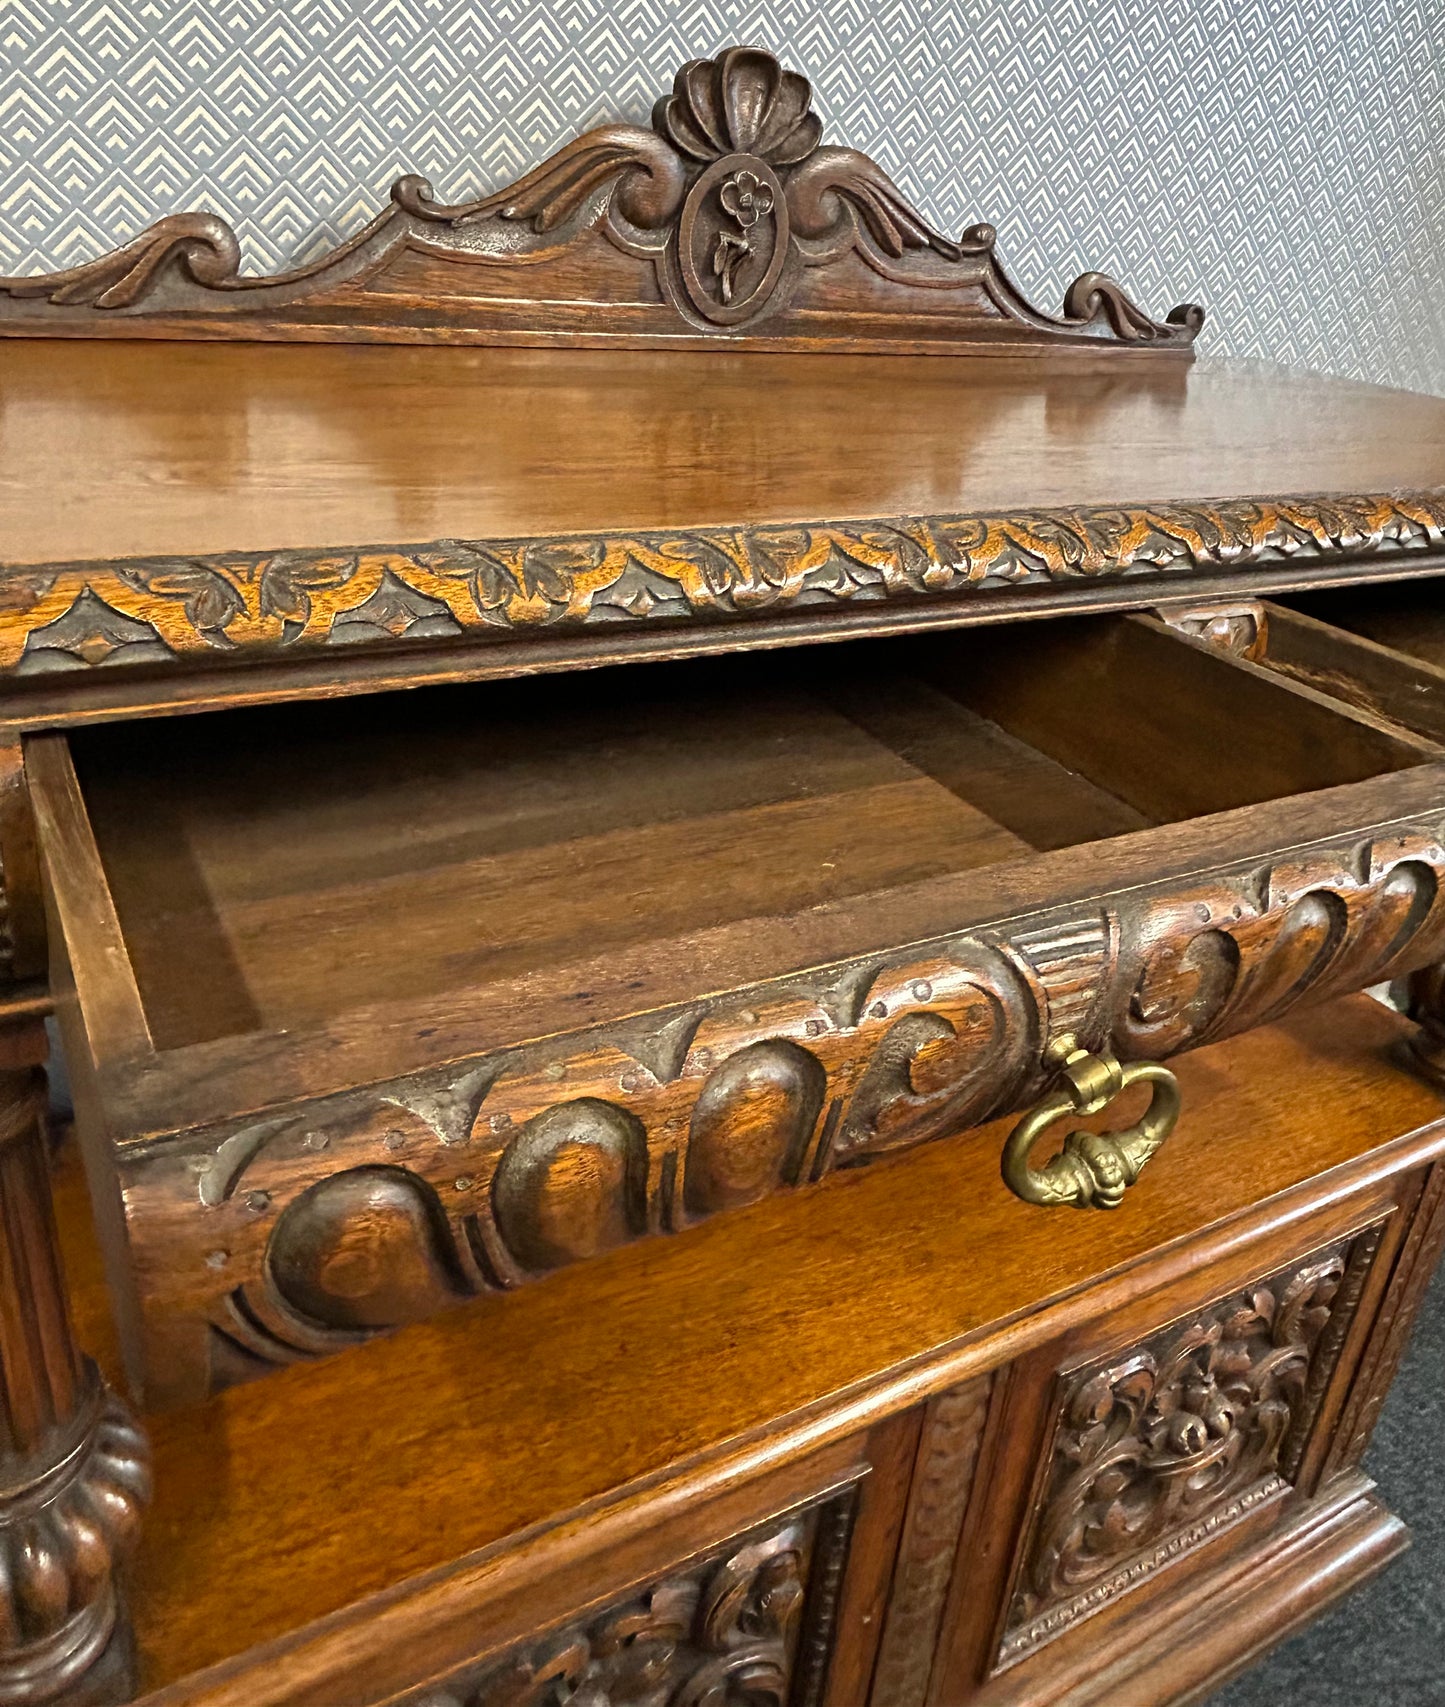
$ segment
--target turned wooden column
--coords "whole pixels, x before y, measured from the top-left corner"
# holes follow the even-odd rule
[[[45,1032],[39,1019],[0,1022],[0,1707],[55,1701],[94,1703],[125,1700],[131,1692],[129,1653],[121,1627],[115,1580],[116,1565],[135,1540],[150,1484],[146,1438],[74,1342],[52,1210],[45,1131]]]

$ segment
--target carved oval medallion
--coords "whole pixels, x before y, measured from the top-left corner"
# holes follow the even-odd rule
[[[785,1183],[794,1183],[826,1089],[826,1073],[814,1057],[789,1040],[757,1042],[739,1050],[711,1072],[698,1098],[692,1118],[684,1182],[684,1202],[689,1215],[706,1215],[731,1206],[753,1202]]]
[[[771,167],[758,156],[732,153],[714,162],[695,181],[684,204],[678,228],[678,266],[688,300],[697,313],[717,326],[736,327],[762,313],[777,286],[787,257],[790,240],[789,218],[782,183]]]
[[[583,1098],[552,1107],[534,1118],[507,1146],[492,1182],[492,1202],[498,1228],[509,1249],[530,1269],[551,1269],[628,1242],[646,1231],[647,1150],[645,1133],[639,1122],[624,1110],[599,1099]]]

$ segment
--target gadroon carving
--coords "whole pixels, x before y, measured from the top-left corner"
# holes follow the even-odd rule
[[[1273,867],[1252,865],[1142,888],[1106,908],[1052,909],[918,945],[906,956],[866,957],[647,1016],[677,1046],[642,1059],[634,1018],[307,1104],[287,1113],[150,1148],[142,1161],[119,1154],[137,1261],[163,1237],[168,1291],[142,1301],[162,1340],[184,1316],[211,1348],[191,1361],[150,1348],[148,1398],[168,1402],[421,1319],[457,1299],[518,1286],[641,1237],[684,1230],[706,1218],[1022,1108],[1042,1091],[1048,1045],[1066,1031],[1127,1061],[1156,1060],[1263,1022],[1291,1008],[1404,973],[1445,954],[1445,822],[1395,826],[1373,844],[1343,838]],[[205,1213],[181,1220],[156,1210],[179,1190],[198,1194]]]
[[[382,339],[595,338],[677,342],[680,335],[746,336],[757,328],[811,347],[834,338],[854,348],[1048,341],[1187,350],[1203,323],[1203,310],[1186,303],[1156,322],[1102,274],[1086,273],[1068,291],[1062,317],[1041,313],[1015,289],[994,258],[994,229],[977,223],[955,240],[933,231],[876,163],[849,148],[824,146],[809,82],[760,48],[742,46],[684,65],[646,127],[612,123],[581,136],[513,185],[466,205],[441,205],[424,179],[403,176],[392,188],[392,206],[356,237],[316,263],[270,278],[243,277],[236,234],[211,213],[173,214],[116,252],[56,274],[0,280],[0,334],[56,324],[92,335],[125,334],[127,320],[206,321],[207,335],[243,337],[284,324],[294,336]],[[469,269],[442,278],[407,270],[407,254],[438,258]],[[548,264],[573,247],[585,256],[581,275]],[[830,273],[828,294],[809,298],[808,274]],[[810,308],[807,320],[788,321],[793,306]],[[618,252],[633,264],[618,279]]]

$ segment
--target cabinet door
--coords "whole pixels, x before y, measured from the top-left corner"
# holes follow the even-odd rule
[[[1104,1320],[1094,1320],[984,1381],[934,1400],[925,1420],[870,1707],[974,1702],[1025,1707],[1147,1707],[1191,1698],[1299,1624],[1406,1544],[1404,1528],[1377,1503],[1357,1464],[1416,1304],[1440,1250],[1445,1183],[1439,1171],[1403,1180],[1394,1204],[1364,1201],[1211,1263]]]
[[[437,1594],[424,1581],[386,1606],[356,1607],[318,1641],[257,1652],[248,1671],[187,1693],[186,1701],[305,1707],[553,1707],[575,1702],[581,1707],[855,1707],[867,1691],[918,1431],[917,1411],[895,1417],[752,1478],[692,1476],[661,1485],[608,1509],[574,1514],[488,1556]]]

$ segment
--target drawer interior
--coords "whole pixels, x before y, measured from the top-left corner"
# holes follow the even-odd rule
[[[1445,579],[1427,579],[1364,589],[1352,588],[1317,592],[1266,605],[1252,655],[1269,668],[1360,709],[1437,741],[1445,741]]]
[[[398,1000],[445,1005],[447,994],[656,943],[748,920],[761,932],[814,910],[1221,811],[1381,775],[1442,756],[1433,743],[1145,618],[1102,617],[605,669],[283,708],[228,711],[134,727],[94,727],[69,737],[76,776],[154,1046],[165,1050],[253,1032],[315,1027],[346,1011]]]
[[[1292,597],[1285,602],[1287,607],[1445,672],[1445,580],[1432,577],[1364,589],[1345,588]]]

